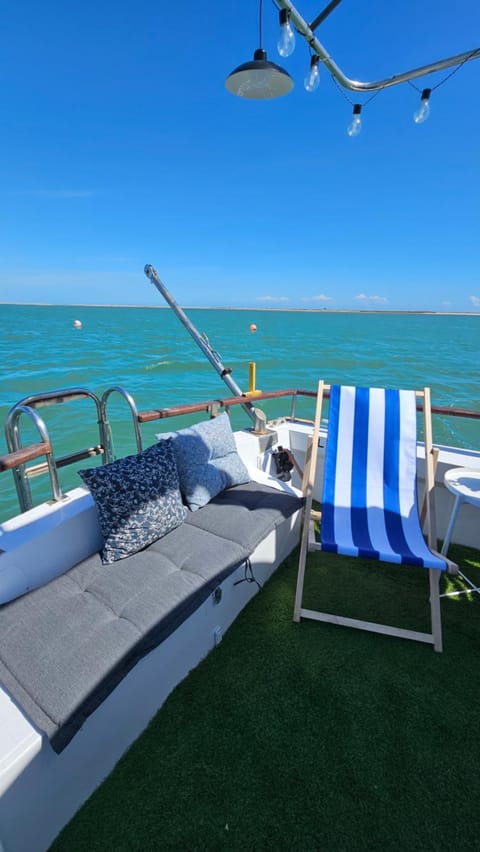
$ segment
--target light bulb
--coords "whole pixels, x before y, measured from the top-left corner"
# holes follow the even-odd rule
[[[357,136],[361,131],[362,124],[360,115],[361,113],[361,104],[355,104],[353,110],[353,119],[347,129],[347,134],[351,137]]]
[[[431,92],[431,89],[424,89],[422,93],[420,107],[416,111],[413,116],[414,122],[418,124],[423,123],[428,117],[430,113],[430,107],[429,100]]]
[[[319,55],[315,55],[311,57],[310,65],[310,69],[304,80],[304,86],[307,92],[312,92],[317,89],[320,82],[319,65]]]
[[[280,22],[280,31],[277,43],[277,47],[279,54],[283,57],[287,57],[291,55],[295,48],[295,36],[294,31],[291,25],[288,11],[285,9],[281,9],[279,14]]]

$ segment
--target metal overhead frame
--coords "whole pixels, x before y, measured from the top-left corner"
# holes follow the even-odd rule
[[[312,50],[319,56],[321,61],[330,71],[336,80],[345,88],[352,91],[363,92],[377,91],[438,71],[476,59],[480,57],[480,48],[476,48],[454,56],[446,58],[424,66],[397,74],[383,80],[368,82],[356,81],[347,77],[337,65],[328,52],[315,36],[314,31],[339,4],[342,0],[332,0],[324,10],[309,24],[304,20],[290,0],[275,0],[278,7],[286,10],[289,14],[291,22],[297,31],[307,42]]]

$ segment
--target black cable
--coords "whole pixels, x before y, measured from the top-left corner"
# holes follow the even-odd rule
[[[234,586],[244,582],[251,583],[256,583],[260,591],[262,588],[262,586],[254,576],[250,558],[245,559],[245,576],[241,579],[234,582]]]
[[[346,93],[343,87],[342,88],[332,73],[331,75],[332,79],[335,85],[345,99],[349,102],[352,107],[359,101],[354,101],[350,99],[350,98]],[[383,91],[385,87],[382,87],[373,93],[370,98],[369,98],[361,105],[362,109],[369,103],[379,94]]]
[[[476,54],[478,49],[475,49],[457,66],[450,72],[440,81],[434,86],[430,87],[432,92],[442,85],[456,73],[457,73],[464,64],[475,54]],[[408,82],[416,91],[421,93],[423,90],[418,87],[410,80],[406,82]]]

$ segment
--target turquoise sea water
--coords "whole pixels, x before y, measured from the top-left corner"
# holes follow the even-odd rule
[[[186,310],[191,320],[207,337],[242,389],[248,390],[248,362],[257,363],[257,387],[267,391],[288,388],[314,389],[320,376],[329,382],[399,387],[431,387],[433,405],[480,409],[479,367],[480,361],[480,316],[462,316],[312,312],[197,310]],[[2,425],[11,406],[27,395],[43,391],[76,386],[86,387],[100,396],[111,385],[122,385],[132,394],[140,410],[232,395],[170,309],[139,308],[2,305],[0,309],[0,417]],[[40,413],[50,430],[56,456],[98,443],[95,411],[89,400],[41,409]],[[434,417],[434,441],[480,449],[479,421]],[[133,432],[124,402],[112,399],[111,414],[115,449],[118,455],[134,451]],[[0,474],[0,522],[17,513],[17,504],[11,473]],[[270,418],[290,411],[290,402],[275,400],[261,405]],[[64,489],[80,483],[73,467],[61,470],[61,482]],[[145,445],[151,444],[162,425],[158,422],[142,427]],[[44,477],[32,480],[32,493],[49,496]],[[233,426],[251,425],[241,408],[232,410]],[[301,401],[296,413],[310,418],[314,412],[311,400]],[[39,440],[25,420],[24,443]],[[164,428],[186,425],[184,420],[165,423]],[[0,454],[6,451],[4,437],[0,437]],[[73,328],[74,319],[82,321],[82,329]],[[257,325],[257,333],[249,332],[251,322]]]

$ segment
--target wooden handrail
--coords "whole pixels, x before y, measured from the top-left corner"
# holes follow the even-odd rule
[[[47,442],[39,442],[21,448],[13,452],[0,457],[0,472],[12,469],[20,465],[44,455],[51,453],[51,445]]]
[[[138,413],[138,419],[140,423],[150,422],[154,420],[168,418],[188,414],[202,412],[207,412],[215,408],[228,408],[235,405],[243,404],[247,401],[251,400],[257,402],[263,399],[279,398],[287,396],[294,396],[298,394],[303,394],[316,396],[315,392],[305,391],[301,391],[294,389],[283,390],[261,393],[251,397],[247,394],[242,395],[229,398],[220,398],[198,403],[181,406],[177,406],[161,409],[142,411]]]
[[[462,417],[476,419],[480,419],[480,411],[466,409],[432,406],[431,409],[432,413],[437,414],[458,417]],[[422,410],[421,406],[418,406],[419,410]]]
[[[138,412],[138,423],[144,423],[185,415],[203,412],[210,412],[223,408],[227,409],[233,406],[244,404],[249,398],[249,394],[226,398],[219,398],[192,404],[175,406],[161,409],[154,409]],[[20,465],[51,452],[51,447],[49,443],[43,442],[29,445],[6,455],[0,456],[0,472],[12,469]],[[295,389],[289,388],[275,391],[263,392],[250,398],[256,403],[263,400],[274,399],[285,397],[305,397],[316,398],[316,391],[304,389]],[[461,408],[454,408],[438,406],[432,406],[431,413],[446,416],[480,419],[480,411]],[[99,446],[79,454],[79,459],[102,452],[103,448]],[[63,466],[63,460],[58,460],[56,465]],[[418,404],[417,410],[422,411],[422,405]],[[72,459],[68,457],[68,462]]]
[[[143,423],[188,414],[211,411],[214,407],[228,408],[243,403],[250,398],[247,393],[239,397],[222,398],[186,405],[166,408],[142,411],[138,413],[138,422]],[[255,402],[268,399],[300,396],[316,398],[318,392],[304,389],[283,389],[278,391],[266,392],[261,392],[253,398]],[[476,419],[480,419],[480,411],[460,408],[454,408],[438,406],[431,406],[432,413],[446,416],[461,417]],[[419,403],[417,410],[422,412],[423,406]],[[329,396],[330,392],[326,391],[325,396]]]

